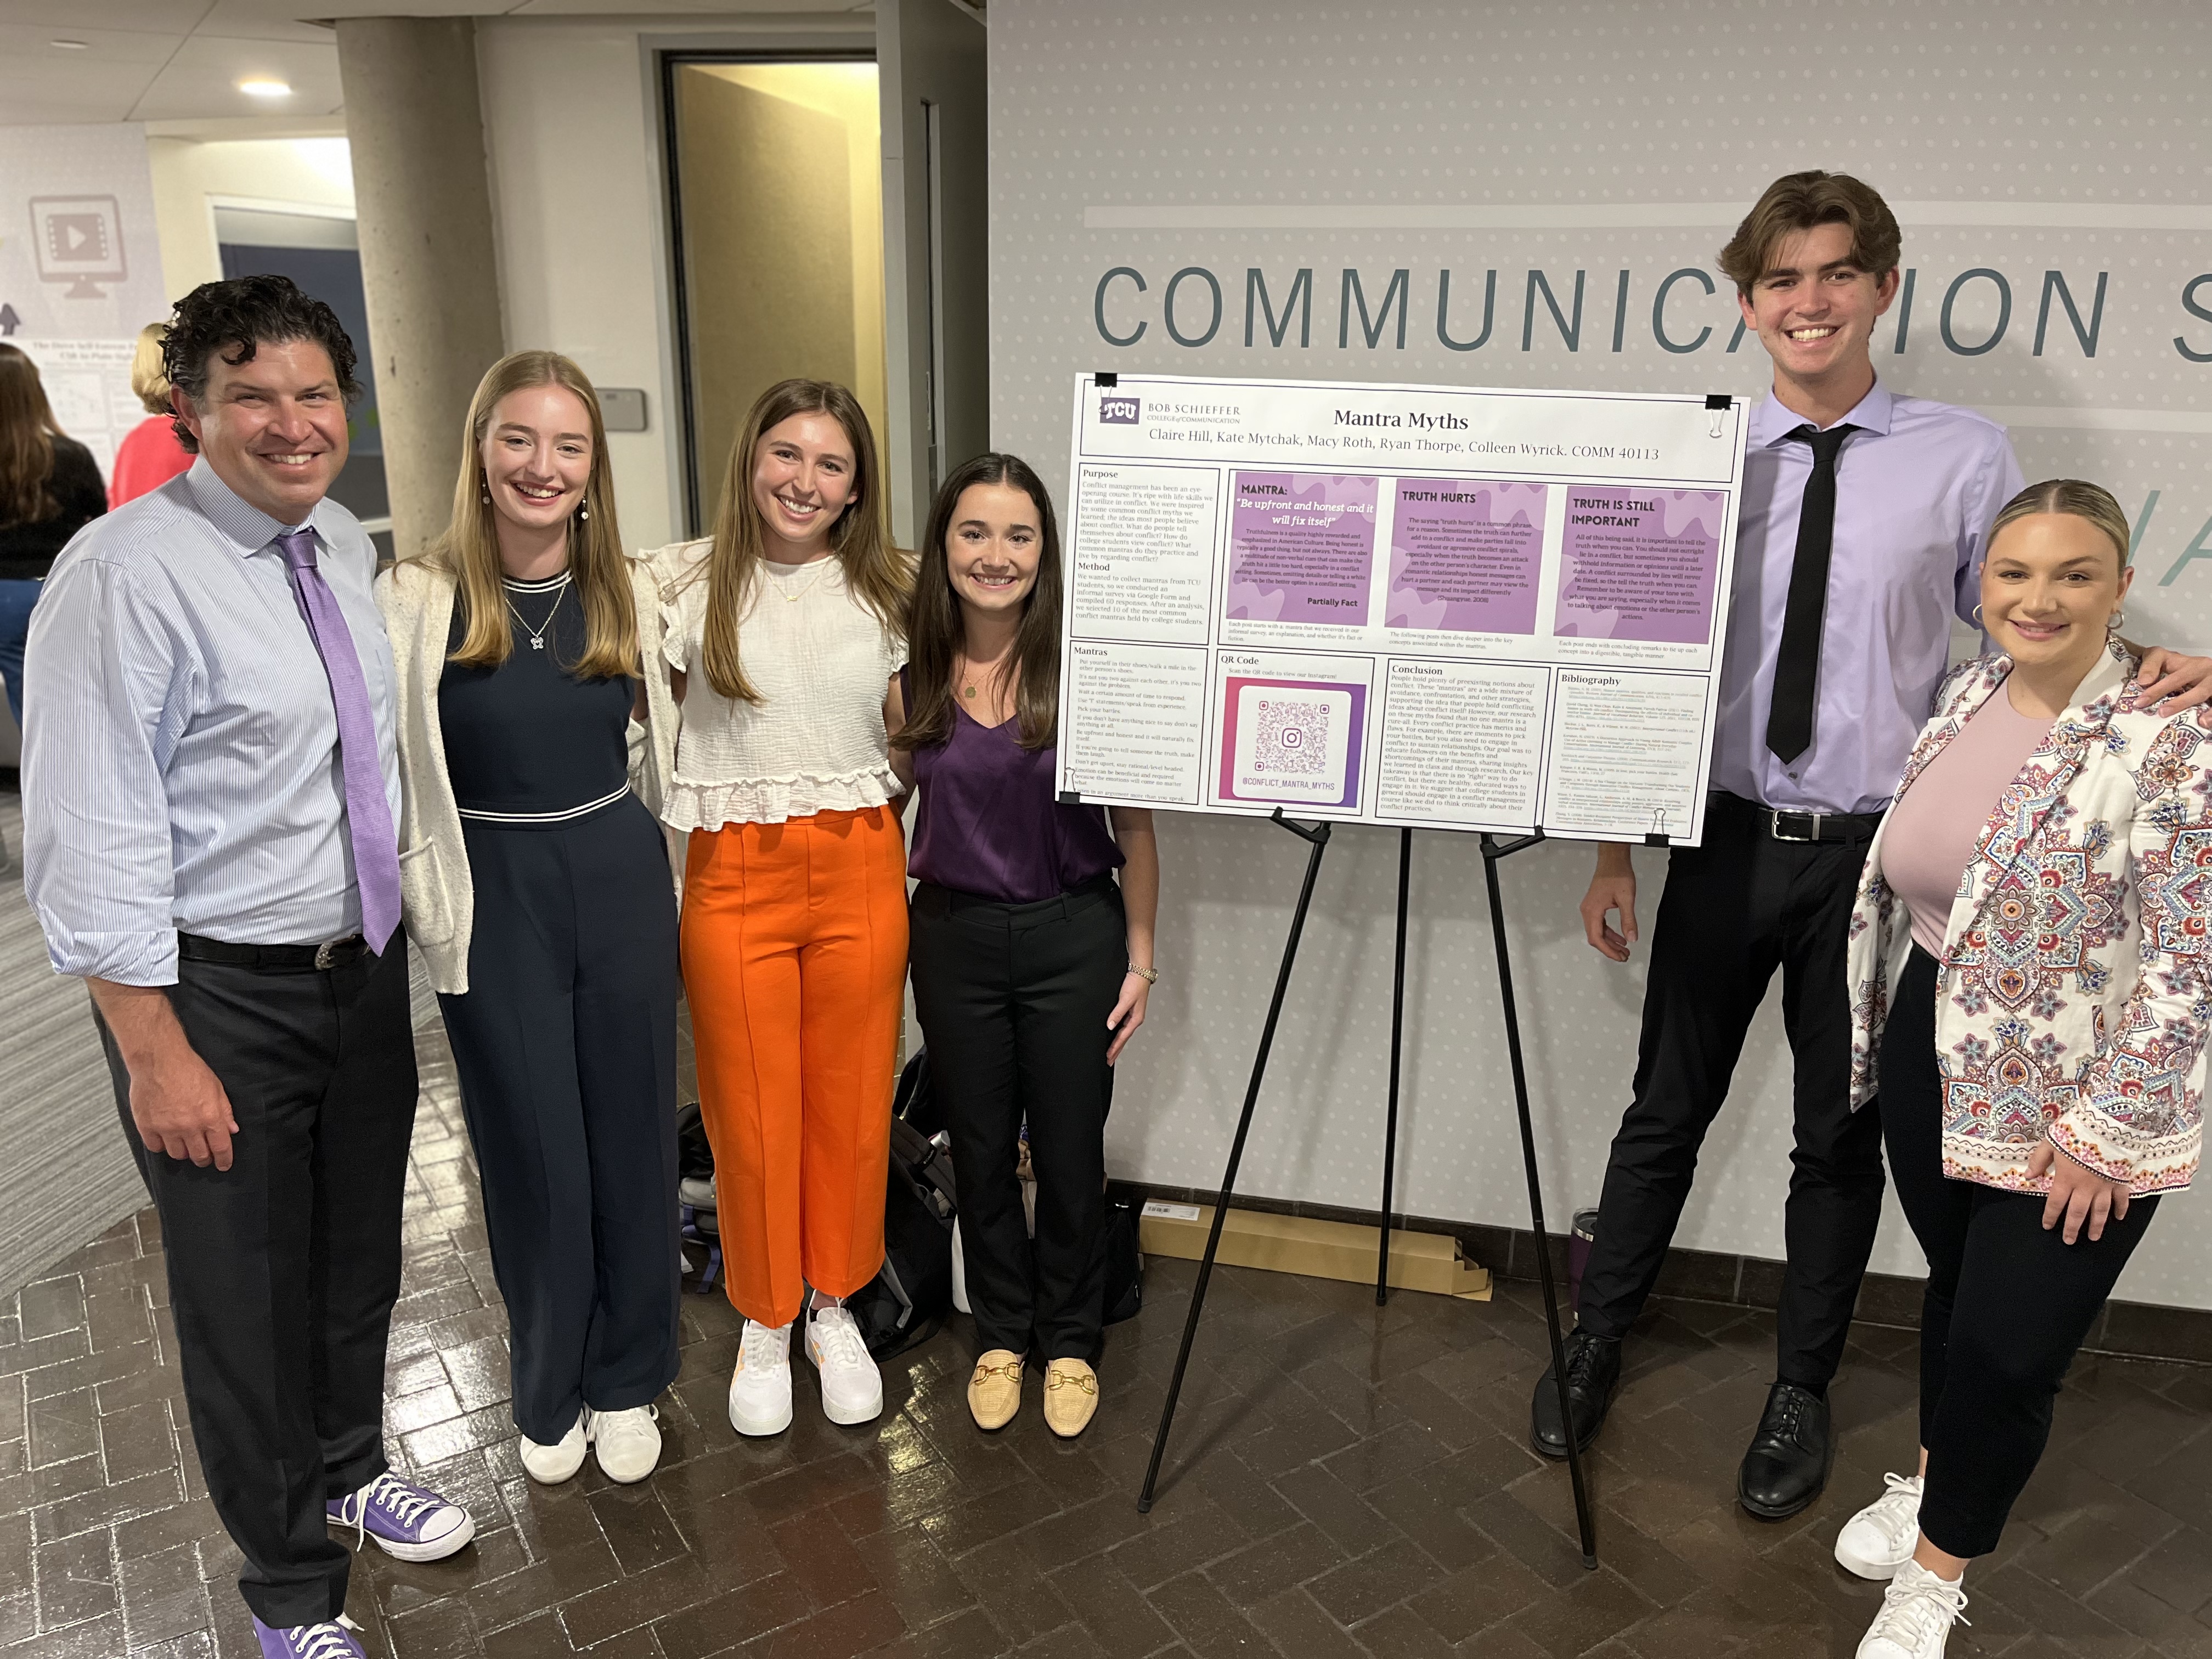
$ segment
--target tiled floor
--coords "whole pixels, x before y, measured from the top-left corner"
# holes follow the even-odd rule
[[[789,1655],[1404,1655],[1669,1656],[1850,1655],[1877,1598],[1827,1559],[1834,1528],[1910,1455],[1911,1336],[1863,1328],[1837,1395],[1844,1440],[1830,1498],[1793,1523],[1759,1524],[1732,1505],[1733,1468],[1768,1377],[1771,1323],[1743,1310],[1675,1302],[1654,1314],[1593,1473],[1604,1565],[1593,1575],[1577,1563],[1565,1476],[1525,1449],[1525,1414],[1541,1332],[1525,1286],[1483,1306],[1401,1293],[1382,1312],[1363,1288],[1226,1270],[1217,1276],[1160,1502],[1146,1518],[1133,1504],[1193,1273],[1185,1263],[1154,1262],[1143,1315],[1111,1332],[1101,1415],[1079,1443],[1052,1442],[1031,1399],[1012,1429],[987,1439],[966,1419],[957,1331],[889,1370],[885,1416],[863,1431],[826,1427],[802,1364],[799,1420],[779,1441],[740,1442],[722,1413],[735,1323],[721,1298],[686,1295],[685,1365],[663,1410],[668,1453],[649,1484],[617,1490],[592,1473],[550,1492],[520,1476],[507,1416],[501,1328],[450,1071],[432,1031],[409,1209],[407,1285],[393,1334],[389,1429],[397,1457],[475,1509],[479,1540],[454,1561],[420,1567],[363,1556],[350,1603],[376,1651],[415,1659],[592,1653],[608,1659],[678,1659],[734,1651]],[[0,1310],[0,1648],[11,1656],[235,1655],[247,1650],[232,1552],[204,1498],[182,1414],[155,1224],[147,1212],[82,1251]],[[2212,1659],[2212,1370],[2111,1361],[2084,1365],[2068,1387],[2053,1446],[2001,1553],[1970,1579],[1972,1629],[1954,1635],[1952,1654]]]

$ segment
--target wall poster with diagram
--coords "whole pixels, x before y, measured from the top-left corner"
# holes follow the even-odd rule
[[[1066,527],[1058,788],[1082,801],[1444,829],[1693,844],[1700,838],[1742,474],[1747,408],[1726,398],[1084,374],[1077,377]]]

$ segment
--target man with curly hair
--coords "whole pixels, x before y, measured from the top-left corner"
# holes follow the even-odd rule
[[[82,530],[58,559],[32,625],[27,663],[26,882],[57,971],[85,978],[99,1015],[124,1127],[161,1217],[186,1404],[210,1499],[245,1559],[239,1580],[265,1659],[362,1656],[344,1611],[350,1556],[333,1523],[407,1561],[434,1560],[465,1547],[474,1530],[466,1511],[391,1471],[380,1433],[387,1330],[399,1285],[402,1199],[416,1091],[404,937],[399,929],[392,660],[371,594],[375,552],[358,522],[326,495],[346,459],[355,351],[333,313],[282,277],[264,276],[203,284],[178,304],[164,346],[179,441],[198,457],[188,471]]]

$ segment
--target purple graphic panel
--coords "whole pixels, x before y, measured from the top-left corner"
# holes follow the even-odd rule
[[[1394,518],[1385,621],[1387,626],[1462,632],[1533,634],[1536,619],[1539,572],[1547,491],[1542,484],[1407,478],[1399,480]]]
[[[1721,491],[1680,491],[1575,485],[1564,488],[1565,510],[1561,578],[1554,629],[1556,635],[1689,644],[1710,643],[1720,538],[1724,523],[1726,495]]]
[[[1364,626],[1367,620],[1379,486],[1376,477],[1239,471],[1234,475],[1226,617],[1239,620]]]

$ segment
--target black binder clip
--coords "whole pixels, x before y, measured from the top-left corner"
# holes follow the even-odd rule
[[[1099,371],[1093,374],[1094,385],[1098,387],[1110,389],[1118,386],[1118,374],[1114,371]]]

